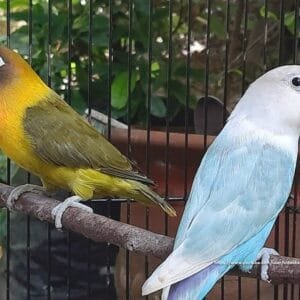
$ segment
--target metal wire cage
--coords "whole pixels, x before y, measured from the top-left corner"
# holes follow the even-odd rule
[[[2,43],[20,52],[44,80],[81,114],[86,110],[90,121],[129,157],[137,162],[141,170],[156,181],[158,191],[173,204],[180,216],[183,210],[195,172],[206,149],[224,124],[227,117],[250,82],[267,70],[282,64],[298,64],[299,14],[299,0],[280,1],[216,0],[212,1],[172,0],[119,0],[94,1],[82,0],[0,0],[0,38]],[[69,232],[58,232],[51,226],[3,209],[0,212],[0,299],[141,299],[141,285],[160,261],[129,252],[109,244],[97,244]],[[89,203],[98,213],[157,232],[174,236],[179,220],[170,219],[156,208],[147,208],[123,199],[100,199]],[[235,277],[225,277],[215,287],[206,299],[300,299],[300,285],[271,286],[254,279]],[[300,255],[298,183],[297,171],[293,195],[280,215],[268,241],[269,245],[278,249],[281,254],[294,257]],[[0,155],[0,173],[2,181],[15,185],[38,180],[16,166],[3,155]],[[109,117],[104,125],[94,111],[100,111]],[[118,126],[112,119],[118,119],[126,125]],[[146,298],[158,299],[159,293]]]

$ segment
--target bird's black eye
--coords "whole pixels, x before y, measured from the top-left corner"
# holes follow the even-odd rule
[[[293,77],[291,82],[294,87],[300,88],[300,77]]]

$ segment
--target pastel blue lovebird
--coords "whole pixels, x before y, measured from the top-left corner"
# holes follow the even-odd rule
[[[163,288],[162,299],[175,300],[183,300],[203,299],[212,288],[218,279],[236,265],[248,272],[257,259],[262,259],[261,279],[268,280],[268,266],[270,254],[278,254],[274,249],[262,248],[278,215],[288,198],[292,186],[298,150],[298,140],[300,132],[300,66],[290,65],[276,68],[268,72],[252,83],[233,111],[224,128],[209,148],[196,174],[190,195],[178,230],[173,251],[167,259],[160,265],[143,285],[143,296]]]

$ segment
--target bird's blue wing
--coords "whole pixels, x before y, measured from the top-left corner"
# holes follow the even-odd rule
[[[263,246],[268,235],[274,224],[274,219],[264,226],[264,228],[254,236],[237,247],[217,261],[211,264],[207,267],[196,273],[172,285],[171,288],[165,288],[163,293],[162,300],[169,300],[204,299],[204,298],[218,280],[236,264],[244,270],[249,271],[257,257],[259,251]],[[249,255],[245,257],[245,253],[249,253]]]
[[[234,249],[260,232],[266,224],[274,220],[285,203],[291,188],[296,161],[290,154],[262,141],[253,139],[229,144],[226,138],[226,132],[222,132],[207,152],[194,180],[192,190],[176,238],[174,250],[164,263],[160,265],[144,285],[143,292],[148,293],[163,288],[192,275],[224,257]]]

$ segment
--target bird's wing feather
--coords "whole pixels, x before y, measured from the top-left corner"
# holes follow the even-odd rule
[[[256,141],[245,143],[227,145],[225,137],[221,134],[208,151],[196,175],[188,203],[183,216],[177,235],[173,253],[166,260],[152,275],[146,282],[143,288],[145,294],[161,289],[187,277],[203,269],[227,254],[235,248],[256,234],[272,219],[279,213],[287,198],[291,188],[295,165],[295,160],[288,154],[271,145]]]
[[[74,111],[57,95],[53,91],[46,100],[44,99],[36,105],[27,108],[23,122],[25,131],[29,138],[36,154],[42,159],[53,164],[60,166],[75,167],[89,167],[100,170],[105,173],[116,176],[152,184],[151,180],[133,171],[131,162],[123,155],[109,142]]]

